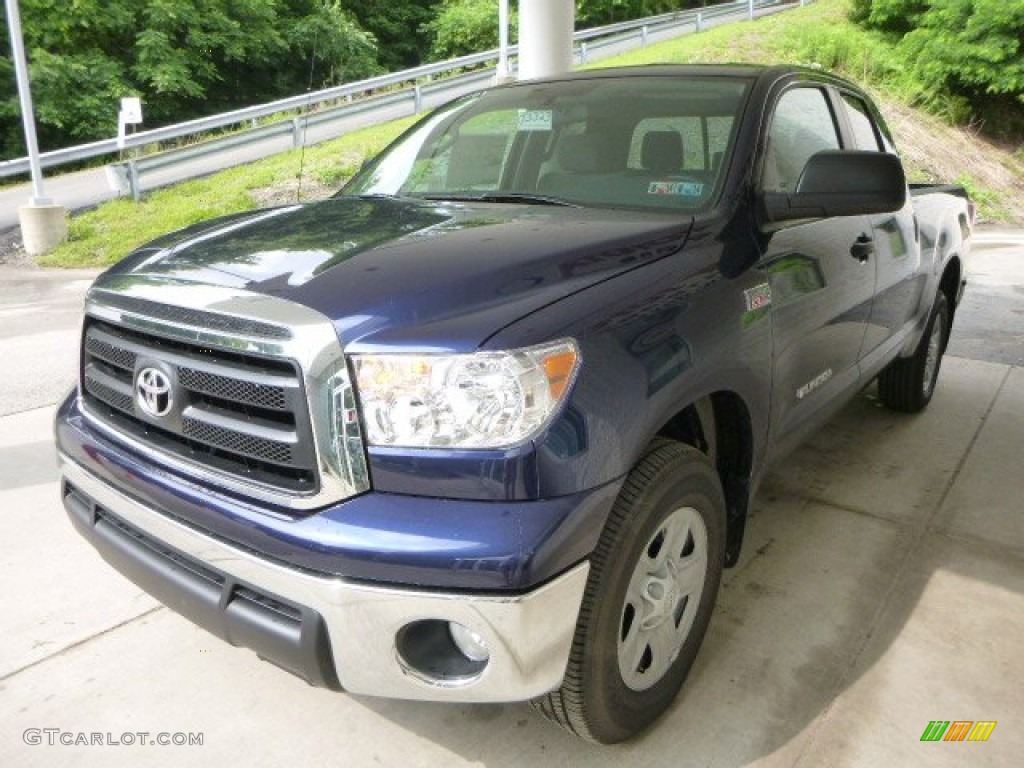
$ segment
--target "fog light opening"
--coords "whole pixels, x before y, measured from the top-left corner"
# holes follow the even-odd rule
[[[396,634],[395,647],[398,662],[406,672],[429,684],[442,687],[450,687],[470,685],[480,678],[490,661],[490,652],[485,640],[480,634],[460,624],[439,619],[415,621],[405,626]]]
[[[448,627],[449,633],[458,650],[471,662],[481,662],[485,663],[489,660],[490,652],[486,642],[480,634],[456,622],[449,622]]]

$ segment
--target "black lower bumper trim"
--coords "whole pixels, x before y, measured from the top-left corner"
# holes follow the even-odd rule
[[[319,687],[341,690],[334,667],[327,631],[323,619],[315,610],[281,599],[197,561],[147,536],[111,513],[65,480],[62,489],[64,504],[76,528],[113,567],[170,608],[229,643],[251,649],[264,659]]]

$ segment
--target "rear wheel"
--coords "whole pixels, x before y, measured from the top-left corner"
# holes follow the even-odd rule
[[[532,702],[546,718],[589,740],[605,743],[620,742],[639,732],[669,708],[694,660],[709,622],[721,576],[725,543],[725,505],[719,478],[707,457],[688,445],[659,439],[627,478],[594,553],[563,687]]]
[[[905,412],[919,412],[927,406],[933,395],[942,359],[948,340],[950,325],[950,310],[945,294],[940,291],[933,306],[924,334],[913,356],[894,360],[878,375],[878,397],[884,405],[892,409]]]

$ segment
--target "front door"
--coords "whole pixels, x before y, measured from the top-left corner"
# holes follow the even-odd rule
[[[851,250],[856,243],[871,238],[872,226],[867,216],[848,216],[793,223],[765,235],[761,264],[770,285],[773,329],[773,382],[771,427],[774,436],[771,442],[784,453],[829,414],[828,404],[839,402],[839,394],[856,385],[859,375],[858,360],[874,295],[875,267],[870,256]],[[761,182],[763,191],[793,192],[807,159],[818,151],[842,148],[831,99],[823,86],[796,86],[781,93],[769,122]]]

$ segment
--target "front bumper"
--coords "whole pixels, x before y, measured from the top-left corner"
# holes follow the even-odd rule
[[[586,561],[526,594],[456,593],[369,585],[280,565],[201,532],[123,494],[62,454],[60,460],[65,504],[76,527],[110,563],[170,607],[232,644],[244,646],[313,684],[363,694],[408,699],[471,702],[518,701],[538,696],[561,685],[589,568]],[[434,669],[423,660],[432,650],[400,650],[416,633],[407,632],[410,626],[440,626],[449,621],[464,625],[483,638],[491,654],[486,665],[469,673],[448,674],[442,658]]]

